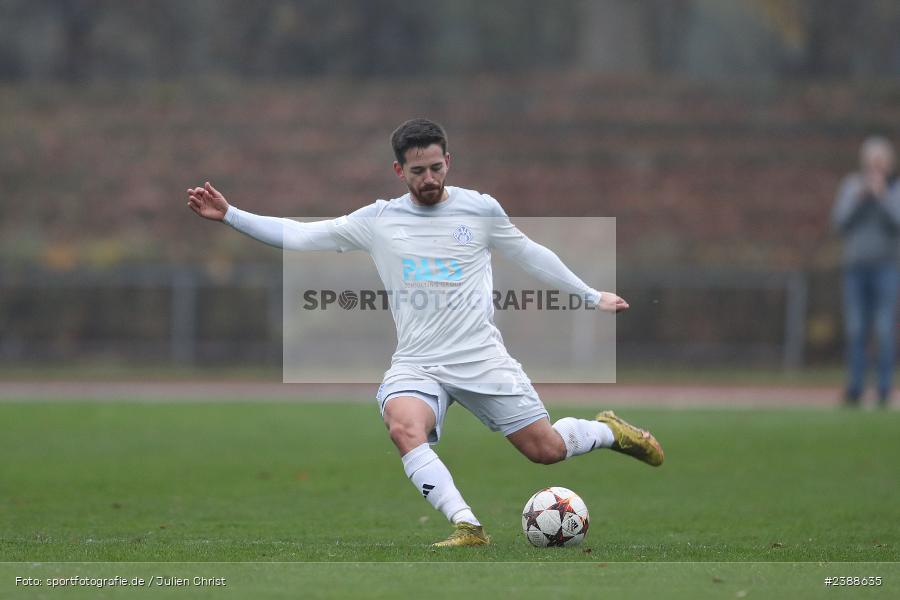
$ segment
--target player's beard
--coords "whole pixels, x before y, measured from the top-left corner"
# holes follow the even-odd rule
[[[429,189],[435,191],[430,191],[422,190],[421,192],[417,192],[410,187],[410,191],[417,203],[428,206],[432,206],[444,199],[445,187],[443,183],[438,187]]]

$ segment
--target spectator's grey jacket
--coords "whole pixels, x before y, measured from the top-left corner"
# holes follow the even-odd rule
[[[879,200],[866,192],[862,175],[857,173],[846,176],[840,187],[832,212],[832,223],[844,240],[843,258],[845,266],[882,263],[890,261],[897,261],[900,256],[900,184],[896,177],[889,179],[888,189],[884,200]]]

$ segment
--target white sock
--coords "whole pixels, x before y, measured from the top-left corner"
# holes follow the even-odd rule
[[[612,431],[606,424],[596,421],[564,417],[553,424],[553,428],[561,435],[567,450],[567,458],[587,453],[596,448],[610,448],[614,441],[614,436]]]
[[[405,473],[419,491],[436,509],[440,511],[454,524],[463,521],[476,525],[480,524],[454,484],[452,477],[449,471],[436,454],[426,442],[402,456]]]

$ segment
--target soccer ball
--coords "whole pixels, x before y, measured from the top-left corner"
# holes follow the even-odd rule
[[[560,546],[575,546],[580,544],[586,535],[589,527],[589,514],[586,505],[578,495],[567,488],[559,487],[549,487],[536,492],[526,503],[522,515],[522,526],[526,537],[531,544],[537,547]]]

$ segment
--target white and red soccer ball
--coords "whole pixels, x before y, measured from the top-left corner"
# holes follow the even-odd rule
[[[586,535],[589,527],[589,515],[587,507],[581,498],[571,490],[561,487],[549,487],[536,492],[526,503],[522,515],[522,526],[526,537],[531,544],[538,547],[559,546],[575,546],[580,544]]]

